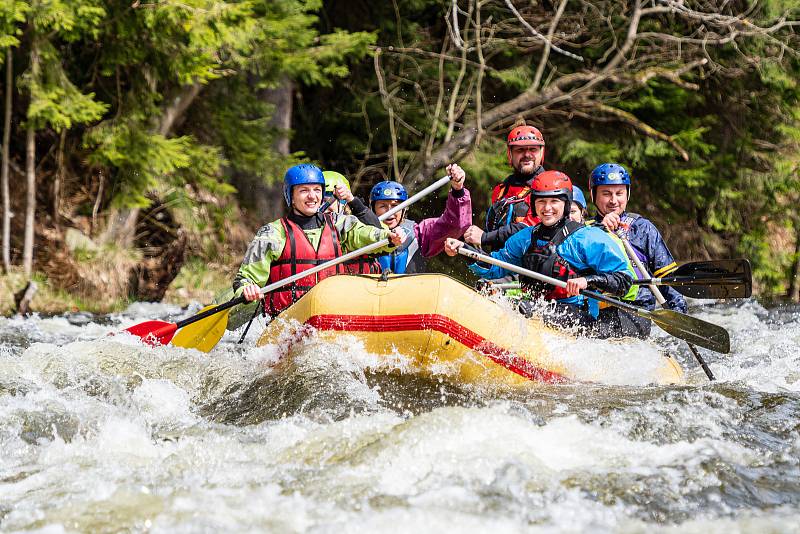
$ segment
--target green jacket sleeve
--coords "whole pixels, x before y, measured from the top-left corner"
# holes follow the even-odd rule
[[[344,252],[350,252],[389,237],[390,231],[386,228],[377,228],[363,224],[355,216],[349,215],[340,215],[336,218],[335,223],[341,238],[342,247]],[[379,254],[391,252],[395,247],[390,244],[386,246],[371,252],[371,254]]]
[[[262,287],[266,285],[269,278],[271,263],[281,256],[286,240],[286,235],[280,220],[278,220],[261,227],[249,245],[241,265],[233,281],[233,288],[237,296],[241,295],[244,286],[254,284]]]

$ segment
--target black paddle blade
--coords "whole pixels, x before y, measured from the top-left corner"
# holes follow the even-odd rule
[[[662,283],[673,287],[683,295],[693,298],[723,299],[732,298],[749,298],[752,293],[752,277],[750,263],[745,258],[736,260],[721,260],[692,262],[680,266],[667,277],[662,278]]]
[[[726,354],[730,353],[730,337],[726,329],[714,324],[682,313],[667,309],[659,309],[649,312],[646,316],[668,333],[683,340],[719,353]]]

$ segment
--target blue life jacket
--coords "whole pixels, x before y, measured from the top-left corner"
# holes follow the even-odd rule
[[[420,251],[419,244],[416,238],[414,230],[416,222],[406,219],[401,222],[398,226],[404,230],[407,236],[406,240],[390,254],[382,255],[377,258],[383,272],[389,270],[393,273],[398,274],[408,274],[412,273],[425,272],[426,266],[426,262]]]

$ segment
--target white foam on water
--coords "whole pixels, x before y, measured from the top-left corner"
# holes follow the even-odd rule
[[[797,322],[769,323],[756,305],[730,309],[699,309],[698,316],[730,327],[735,342],[733,355],[709,359],[722,384],[655,388],[636,387],[648,362],[662,358],[659,347],[678,350],[679,344],[662,337],[653,342],[611,342],[556,336],[554,349],[565,351],[575,373],[600,374],[625,387],[549,386],[497,400],[491,390],[473,390],[463,406],[433,406],[418,413],[386,408],[381,389],[371,386],[367,371],[420,372],[400,349],[392,359],[371,354],[354,338],[344,335],[332,342],[311,337],[287,352],[280,345],[253,347],[255,334],[244,347],[227,338],[209,354],[172,347],[149,347],[127,334],[87,342],[68,325],[50,320],[55,337],[66,331],[78,341],[35,343],[29,349],[0,352],[0,531],[51,532],[102,531],[198,532],[203,531],[348,532],[724,532],[796,532],[800,520],[794,484],[800,452],[800,434],[791,421],[796,416]],[[300,408],[281,417],[246,426],[217,422],[202,409],[208,401],[245,402],[232,390],[284,372],[311,388],[328,386],[344,409],[336,417]],[[358,406],[360,411],[347,415],[348,405]]]
[[[764,319],[769,312],[752,299],[735,308],[706,308],[691,310],[692,314],[702,319],[726,328],[731,333],[731,354],[721,355],[708,351],[703,351],[703,355],[719,382],[743,383],[749,388],[763,392],[800,391],[800,314],[779,323],[770,323]],[[699,376],[692,383],[705,383],[706,379],[691,356],[687,354],[684,358],[686,365],[694,369],[694,374]],[[676,348],[686,349],[659,329],[655,329],[659,340]]]

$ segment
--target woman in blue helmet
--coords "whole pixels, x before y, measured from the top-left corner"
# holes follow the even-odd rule
[[[585,197],[582,190],[578,187],[574,185],[572,187],[573,196],[569,214],[569,219],[575,222],[582,223],[585,221],[587,214],[587,205]]]
[[[448,195],[444,213],[439,217],[425,219],[418,223],[405,218],[405,209],[383,221],[391,229],[402,228],[408,237],[402,244],[389,254],[377,258],[383,270],[399,274],[425,272],[426,268],[425,259],[439,254],[443,250],[445,240],[450,237],[459,238],[472,223],[472,209],[469,191],[464,187],[465,173],[457,164],[451,164],[446,168],[450,178],[451,189]],[[409,197],[403,185],[392,181],[386,181],[375,184],[370,195],[370,207],[379,216]]]
[[[319,212],[323,197],[325,181],[321,170],[312,164],[302,164],[291,167],[284,176],[284,198],[289,210],[287,216],[261,227],[248,247],[241,265],[233,283],[233,290],[250,301],[262,298],[259,288],[310,268],[314,266],[388,237],[394,246],[400,245],[405,237],[402,232],[369,226],[362,223],[354,216]],[[337,265],[305,278],[264,296],[265,310],[273,316],[289,306],[323,278],[343,272],[342,267]],[[384,250],[388,252],[395,247],[387,246]]]
[[[677,265],[662,236],[652,222],[638,214],[626,211],[630,196],[631,176],[623,166],[615,163],[605,163],[596,167],[592,172],[589,183],[591,197],[598,211],[595,223],[629,241],[636,254],[653,277],[661,277],[670,273]],[[627,330],[640,337],[648,337],[651,326],[650,321],[634,316],[613,308],[605,308],[600,314],[616,314]],[[682,295],[672,288],[667,286],[661,288],[665,301],[665,307],[685,313],[687,309],[686,303]],[[642,285],[633,304],[651,310],[655,308],[656,300],[647,286]],[[637,277],[642,279],[641,273],[637,273]]]

